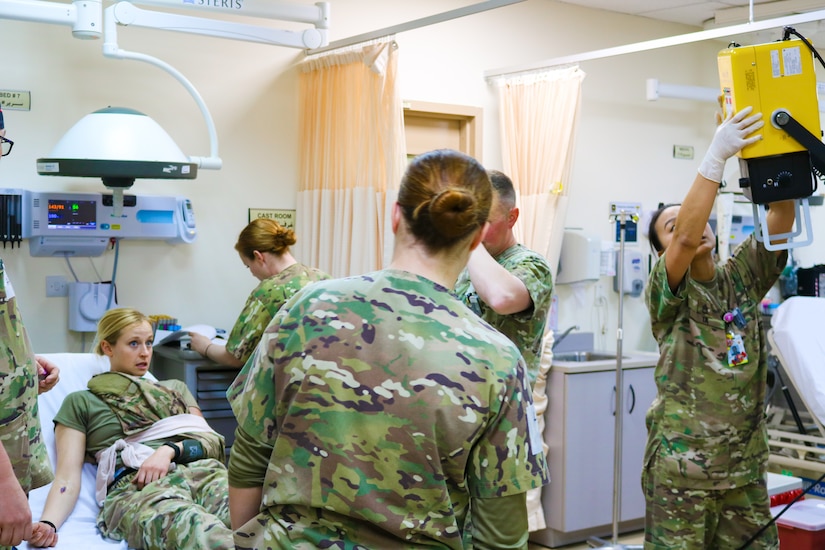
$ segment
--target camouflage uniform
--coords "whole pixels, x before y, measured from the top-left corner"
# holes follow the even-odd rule
[[[39,382],[35,357],[17,305],[17,300],[1,259],[0,260],[0,326],[3,355],[0,359],[0,440],[8,455],[17,478],[26,492],[52,482],[53,476],[47,453],[41,437],[37,398]]]
[[[456,294],[476,313],[499,330],[518,346],[526,362],[528,375],[531,385],[542,392],[538,395],[534,394],[535,403],[542,403],[546,390],[546,383],[536,385],[541,369],[542,343],[552,296],[552,278],[549,264],[544,257],[520,244],[516,244],[504,251],[495,258],[497,262],[522,281],[528,290],[533,304],[532,308],[515,314],[503,315],[497,313],[480,299],[473,286],[467,268],[462,272],[456,285]],[[541,505],[541,488],[528,493],[528,506],[530,531],[546,528],[543,509]],[[539,413],[541,430],[544,431],[543,415],[546,405]],[[469,537],[466,545],[470,547]]]
[[[278,274],[262,281],[251,293],[228,338],[226,348],[233,356],[245,363],[254,350],[265,328],[283,304],[288,299],[303,287],[312,282],[329,279],[329,275],[319,270],[298,263],[290,266]]]
[[[181,439],[198,439],[202,443],[206,458],[183,465],[179,464],[163,478],[151,483],[139,491],[132,482],[135,472],[118,477],[110,487],[97,521],[98,528],[107,537],[117,540],[126,540],[131,548],[168,548],[227,549],[234,548],[229,521],[227,475],[223,462],[224,440],[219,434],[209,432],[185,433],[170,439],[145,442],[151,448],[158,448],[165,441],[177,441]],[[197,407],[196,401],[182,381],[170,380],[157,384],[118,373],[105,373],[94,377],[89,383],[90,390],[68,394],[55,418],[55,423],[86,433],[86,461],[95,463],[95,454],[127,435],[142,431],[158,419],[190,411],[189,407]],[[124,466],[118,455],[117,472]]]
[[[552,295],[552,278],[549,264],[544,257],[520,244],[516,244],[497,256],[496,261],[525,284],[533,303],[533,308],[517,313],[508,315],[499,315],[479,298],[470,280],[468,270],[464,270],[458,280],[455,289],[456,294],[474,311],[515,343],[524,357],[530,382],[534,383],[538,374],[541,356],[541,346]]]
[[[235,531],[236,548],[408,548],[426,545],[462,549],[462,529],[472,499],[521,494],[546,482],[547,471],[532,408],[531,394],[516,346],[469,311],[444,287],[405,271],[386,270],[366,275],[318,283],[303,290],[283,307],[265,333],[258,348],[232,389],[239,430],[230,460],[230,478],[236,475],[238,440],[247,437],[272,449],[269,464],[260,464],[263,493],[261,513]]]
[[[646,548],[697,548],[738,547],[771,518],[765,480],[769,452],[764,414],[767,373],[766,345],[759,306],[762,298],[778,278],[787,259],[787,252],[776,257],[752,236],[739,246],[728,261],[717,266],[714,279],[706,283],[691,280],[689,271],[675,294],[669,289],[665,267],[666,252],[655,264],[646,293],[653,333],[659,345],[661,356],[654,374],[659,393],[647,414],[648,438],[642,480],[647,502]],[[728,333],[742,340],[748,358],[746,363],[729,363]],[[751,548],[776,548],[778,535],[774,525]],[[747,323],[742,328],[724,318],[738,307]]]

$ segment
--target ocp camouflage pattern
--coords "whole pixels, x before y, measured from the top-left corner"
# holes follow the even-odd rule
[[[445,288],[425,278],[397,270],[385,270],[366,275],[317,283],[302,290],[282,308],[266,331],[256,352],[228,392],[240,426],[253,438],[273,447],[269,465],[260,465],[265,472],[262,512],[235,532],[237,548],[353,548],[405,548],[423,544],[461,549],[461,533],[471,497],[487,498],[521,493],[546,483],[547,472],[542,449],[530,446],[527,417],[532,398],[519,352],[510,341],[471,312]]]
[[[50,462],[41,435],[37,401],[39,381],[35,356],[19,310],[13,289],[5,271],[5,266],[0,258],[0,354],[0,440],[8,455],[17,478],[25,492],[48,484],[53,478]]]
[[[306,285],[316,281],[330,279],[329,275],[317,269],[297,263],[285,269],[279,274],[261,281],[248,298],[227,340],[226,349],[234,356],[242,362],[246,362],[254,350],[264,330],[285,301]]]
[[[234,549],[234,545],[230,523],[226,469],[222,462],[214,459],[205,459],[178,466],[166,476],[147,485],[139,491],[132,482],[135,474],[130,474],[115,482],[109,491],[97,519],[97,525],[103,535],[116,540],[126,540],[130,548],[153,550],[179,550],[183,549],[224,550]]]
[[[533,302],[533,307],[522,312],[507,315],[499,314],[478,298],[470,279],[468,269],[464,270],[460,276],[455,287],[456,295],[485,320],[513,341],[521,352],[525,361],[530,382],[535,382],[540,366],[542,341],[552,296],[553,283],[549,264],[544,257],[520,244],[516,244],[503,252],[495,258],[497,262],[524,283]],[[478,310],[473,306],[477,303]]]
[[[769,502],[766,478],[761,479],[752,484],[722,491],[714,490],[687,489],[678,491],[647,476],[643,485],[647,504],[645,522],[645,550],[702,549],[739,549],[764,526],[768,525],[772,518]],[[777,550],[779,546],[777,527],[774,522],[747,546],[747,550]]]
[[[124,437],[145,431],[159,420],[179,414],[188,414],[190,410],[183,392],[190,392],[182,380],[165,380],[156,382],[148,379],[117,372],[105,372],[93,376],[87,384],[89,391],[106,404],[119,422]],[[225,437],[215,431],[185,433],[172,440],[185,438],[198,440],[202,445],[205,457],[224,460],[225,454]],[[119,456],[117,464],[122,465]]]
[[[730,260],[716,267],[714,279],[706,284],[687,277],[675,294],[670,291],[664,264],[667,252],[655,264],[646,293],[653,333],[659,345],[661,357],[654,371],[658,394],[646,416],[649,434],[645,463],[661,483],[698,489],[721,489],[748,485],[763,477],[767,466],[768,450],[764,406],[767,376],[766,344],[760,310],[761,300],[777,279],[786,262],[787,252],[777,255],[767,250],[751,236],[737,248]],[[733,330],[742,337],[749,359],[747,363],[734,366],[728,364],[726,330]],[[748,322],[743,329],[724,321],[725,314],[738,307]]]

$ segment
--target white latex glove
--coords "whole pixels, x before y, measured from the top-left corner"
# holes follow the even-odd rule
[[[709,148],[698,169],[699,174],[709,180],[720,183],[723,175],[725,162],[744,147],[762,139],[761,134],[750,135],[764,126],[761,113],[748,116],[753,108],[749,105],[719,125]]]

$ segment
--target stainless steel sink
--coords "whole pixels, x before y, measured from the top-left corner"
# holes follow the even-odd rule
[[[603,353],[588,351],[579,351],[575,352],[569,352],[554,354],[553,361],[576,362],[583,362],[609,360],[616,360],[617,358],[616,354]]]

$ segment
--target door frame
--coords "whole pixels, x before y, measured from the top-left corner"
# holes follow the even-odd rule
[[[461,151],[473,157],[482,163],[482,108],[470,106],[409,100],[403,101],[404,116],[411,115],[418,117],[455,121],[459,122],[459,139]]]

